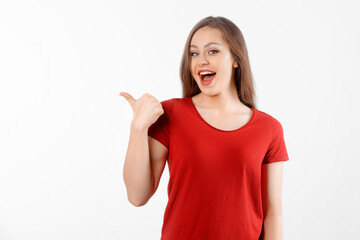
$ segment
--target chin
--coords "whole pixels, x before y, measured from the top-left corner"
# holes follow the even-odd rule
[[[204,91],[200,89],[202,94],[207,96],[210,97],[216,96],[221,92],[215,91],[217,90],[208,89],[204,90]]]

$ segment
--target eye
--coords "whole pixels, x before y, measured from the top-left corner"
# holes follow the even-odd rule
[[[210,55],[212,55],[220,51],[216,50],[210,50],[209,53],[211,52],[215,52],[212,54]],[[197,52],[192,52],[194,53],[190,53],[190,56],[196,56],[193,54],[197,54]]]

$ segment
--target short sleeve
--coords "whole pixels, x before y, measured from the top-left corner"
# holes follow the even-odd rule
[[[263,160],[263,164],[271,163],[275,162],[284,161],[290,160],[289,159],[284,138],[283,129],[282,125],[281,124],[278,120],[274,118],[274,123],[272,127],[272,140],[270,144]]]
[[[148,136],[149,136],[155,139],[161,143],[167,148],[169,148],[170,138],[170,128],[171,118],[172,106],[172,102],[173,102],[171,98],[170,100],[165,100],[161,102],[164,112],[157,120],[157,121],[150,126],[148,130]]]

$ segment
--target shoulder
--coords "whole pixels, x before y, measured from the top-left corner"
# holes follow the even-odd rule
[[[259,121],[260,121],[265,125],[272,128],[272,129],[277,130],[281,130],[282,128],[282,126],[279,120],[271,114],[265,112],[260,110],[256,109],[257,113],[257,117]]]
[[[178,105],[182,100],[183,102],[183,98],[169,98],[171,99],[167,99],[160,101],[160,102],[164,110],[165,115],[169,115],[167,116],[171,117],[174,109],[176,105]]]
[[[173,107],[185,99],[183,98],[169,98],[171,99],[166,99],[160,102],[165,109],[166,107],[166,110],[171,111],[172,111]]]

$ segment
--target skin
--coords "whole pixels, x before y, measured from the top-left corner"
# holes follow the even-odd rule
[[[241,102],[238,97],[234,79],[234,69],[238,67],[238,63],[233,58],[227,43],[222,37],[221,30],[205,27],[198,30],[194,35],[191,42],[194,46],[190,48],[191,57],[190,62],[190,71],[201,91],[202,92],[192,98],[195,106],[200,114],[210,125],[223,130],[233,130],[241,127],[247,123],[250,119],[252,114],[252,110]],[[216,72],[215,78],[210,85],[205,86],[201,84],[200,76],[198,74],[198,70],[210,70]],[[221,44],[219,45],[214,44],[204,47],[207,43],[214,42]]]
[[[224,130],[233,130],[241,127],[247,123],[250,119],[252,114],[252,110],[241,102],[238,97],[234,79],[234,69],[238,67],[238,64],[233,57],[230,51],[229,46],[222,36],[222,32],[214,28],[205,27],[198,30],[193,36],[191,43],[190,71],[201,91],[198,95],[192,97],[193,102],[198,111],[205,121],[216,128]],[[282,162],[277,162],[262,165],[262,201],[264,217],[263,240],[282,240],[282,206],[281,202],[282,182],[282,171],[283,167]],[[216,72],[215,78],[211,84],[206,86],[202,86],[198,70],[210,70]],[[221,45],[215,44],[204,46],[211,42],[215,42]]]

